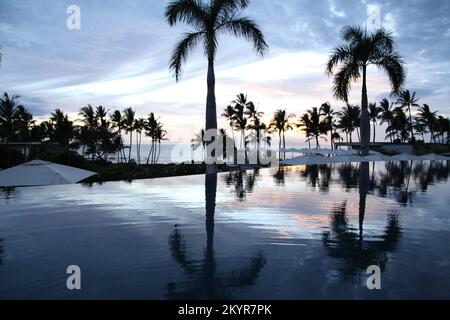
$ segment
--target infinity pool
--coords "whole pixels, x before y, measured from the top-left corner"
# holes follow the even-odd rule
[[[119,298],[162,299],[329,299],[450,298],[450,205],[449,162],[429,162],[425,161],[305,166],[211,175],[97,184],[8,189],[0,190],[0,298],[65,299]],[[366,285],[367,269],[371,264],[381,268],[381,290],[369,290]],[[78,265],[81,270],[81,290],[67,290],[68,265]]]

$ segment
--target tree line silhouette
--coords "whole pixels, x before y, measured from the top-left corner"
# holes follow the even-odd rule
[[[54,110],[48,120],[37,123],[30,111],[19,102],[20,96],[4,93],[0,100],[0,138],[6,142],[6,150],[8,160],[10,156],[9,142],[38,142],[65,150],[77,150],[81,148],[82,157],[89,158],[93,161],[100,161],[105,162],[109,161],[109,155],[116,154],[116,161],[120,163],[129,163],[134,160],[139,164],[154,164],[159,162],[161,142],[167,140],[167,131],[154,113],[150,113],[147,118],[137,117],[135,111],[131,108],[127,108],[122,111],[118,110],[111,112],[103,106],[94,107],[89,105],[80,109],[79,118],[74,121],[70,120],[68,115],[59,109]],[[151,147],[149,153],[145,155],[140,154],[143,134],[151,140]],[[137,159],[132,159],[131,154],[133,145],[136,149]],[[124,133],[128,134],[129,140],[128,146],[124,140]]]

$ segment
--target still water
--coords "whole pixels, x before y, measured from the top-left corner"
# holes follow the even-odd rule
[[[196,299],[324,299],[450,298],[450,204],[449,163],[426,161],[305,166],[211,175],[97,184],[8,189],[0,191],[0,298],[27,298],[88,299],[93,298]],[[81,291],[69,291],[66,287],[66,267],[77,264],[81,269]],[[381,290],[367,290],[367,268],[372,264],[381,268]]]

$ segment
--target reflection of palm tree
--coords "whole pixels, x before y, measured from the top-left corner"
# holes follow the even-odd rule
[[[259,168],[252,171],[254,172],[248,171],[238,171],[230,172],[228,175],[224,176],[227,187],[233,188],[237,198],[242,201],[246,198],[247,193],[252,193],[256,183],[256,179],[259,175]]]
[[[168,298],[173,299],[232,299],[232,289],[244,286],[252,286],[266,263],[265,259],[260,254],[251,259],[248,267],[235,270],[230,272],[220,273],[218,271],[214,249],[214,220],[216,201],[217,179],[217,174],[208,174],[205,178],[206,221],[205,223],[206,227],[207,240],[206,245],[201,262],[197,265],[196,261],[189,258],[186,242],[176,227],[169,239],[170,249],[173,257],[183,268],[185,272],[189,275],[189,281],[168,284]]]
[[[328,253],[331,257],[341,259],[344,265],[341,271],[344,277],[353,277],[371,265],[378,265],[382,271],[385,270],[388,259],[387,253],[395,250],[401,235],[401,228],[398,222],[398,215],[389,213],[386,227],[383,234],[379,240],[364,240],[364,234],[363,227],[369,181],[369,163],[362,163],[360,168],[359,179],[360,184],[359,189],[360,196],[359,209],[359,232],[349,225],[346,214],[347,205],[346,201],[332,211],[330,231],[323,232],[323,243]]]
[[[305,170],[301,172],[301,176],[306,179],[308,179],[308,183],[314,188],[318,186],[321,191],[328,191],[329,189],[331,178],[331,165],[324,164],[322,165],[306,165]]]
[[[283,186],[285,183],[285,169],[283,166],[279,166],[277,171],[276,172],[273,176],[274,180],[277,185],[279,185]]]

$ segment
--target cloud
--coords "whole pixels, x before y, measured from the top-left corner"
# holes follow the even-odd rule
[[[183,32],[190,28],[182,25],[171,29],[164,20],[164,8],[168,1],[120,0],[101,1],[79,0],[75,3],[81,8],[81,30],[71,31],[66,29],[66,9],[73,1],[1,0],[0,5],[0,35],[3,57],[0,73],[0,86],[2,90],[22,94],[24,103],[37,115],[46,116],[56,107],[75,114],[81,106],[88,104],[100,104],[116,108],[132,106],[142,115],[151,111],[164,115],[165,121],[171,128],[171,138],[184,139],[188,131],[196,131],[203,125],[206,94],[206,64],[201,48],[194,50],[185,67],[182,82],[176,83],[168,68],[170,53]],[[244,92],[257,102],[266,114],[266,122],[277,108],[286,108],[298,114],[325,101],[329,101],[338,106],[343,104],[333,99],[331,89],[331,79],[324,75],[323,69],[330,50],[340,42],[339,36],[342,26],[350,24],[361,24],[365,23],[368,4],[381,6],[382,25],[394,31],[398,50],[408,64],[408,88],[417,92],[423,102],[427,102],[444,113],[450,114],[448,83],[450,79],[449,26],[450,1],[442,0],[397,0],[371,1],[325,0],[321,1],[295,0],[277,1],[260,0],[252,1],[245,14],[255,19],[263,31],[270,46],[269,54],[263,59],[255,56],[250,45],[243,40],[225,36],[221,37],[216,64],[218,112],[228,104],[237,93]],[[390,92],[386,76],[374,70],[370,72],[369,87],[370,99],[377,101]],[[355,104],[360,100],[359,84],[353,84],[351,99]]]

